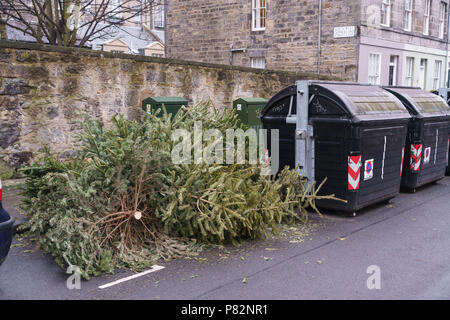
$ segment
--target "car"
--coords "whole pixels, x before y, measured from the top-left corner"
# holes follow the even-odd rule
[[[13,227],[14,221],[11,217],[2,206],[2,184],[0,179],[0,265],[3,263],[7,256],[11,245],[13,233]]]

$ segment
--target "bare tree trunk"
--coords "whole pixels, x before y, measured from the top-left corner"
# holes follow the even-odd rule
[[[0,40],[8,40],[6,25],[6,22],[2,19],[0,17]]]

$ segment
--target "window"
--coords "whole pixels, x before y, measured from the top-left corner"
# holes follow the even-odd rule
[[[406,72],[405,85],[411,87],[413,86],[413,81],[414,63],[414,58],[412,57],[407,57],[406,60]]]
[[[412,14],[413,4],[413,0],[405,0],[405,13],[404,30],[407,31],[411,31],[412,27]]]
[[[381,14],[381,24],[388,27],[390,26],[391,14],[391,0],[384,0],[382,1]]]
[[[398,71],[397,73],[398,67],[398,61],[399,57],[397,56],[392,56],[390,57],[389,74],[389,85],[392,86],[396,86],[397,84],[397,77]]]
[[[441,2],[440,5],[440,10],[439,29],[439,38],[443,39],[445,34],[445,24],[447,8],[447,4],[445,2]]]
[[[369,55],[369,67],[368,80],[369,84],[375,85],[380,84],[380,80],[381,60],[381,55],[377,53],[372,53],[370,54]]]
[[[450,88],[450,61],[447,67],[448,68],[447,71],[447,88]]]
[[[111,0],[110,5],[110,22],[117,22],[121,21],[122,17],[122,10],[121,1],[119,0]]]
[[[435,60],[435,70],[433,84],[433,89],[436,90],[440,88],[440,83],[442,67],[442,61]]]
[[[252,0],[252,30],[254,31],[265,30],[266,26],[266,0]]]
[[[253,57],[255,58],[251,58],[251,66],[252,68],[265,69],[266,65],[266,62],[264,57]]]
[[[425,2],[424,18],[423,33],[425,35],[429,35],[430,16],[431,2],[431,0],[424,0]]]
[[[427,82],[428,78],[427,76],[428,70],[427,69],[428,64],[428,60],[426,59],[422,59],[420,60],[419,73],[419,87],[423,89],[424,90],[426,90],[427,86]]]
[[[153,8],[153,27],[156,28],[164,28],[164,7],[162,4]]]
[[[141,11],[139,7],[135,7],[137,8],[134,8],[132,14],[134,15],[133,19],[134,23],[140,24],[141,22]]]

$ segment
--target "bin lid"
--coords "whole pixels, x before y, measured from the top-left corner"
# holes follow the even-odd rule
[[[150,97],[144,100],[145,102],[149,101],[153,103],[159,104],[174,105],[187,105],[188,103],[189,102],[185,99],[180,97],[171,96],[167,96],[169,97]]]
[[[450,107],[450,90],[449,88],[445,88],[446,91],[447,89],[447,105],[448,103]],[[437,90],[430,91],[434,94],[437,95],[439,95],[440,97],[440,93],[439,93],[441,89]],[[445,101],[445,98],[441,96],[442,97]]]
[[[426,91],[420,88],[402,87],[385,87],[385,89],[391,92],[397,96],[405,105],[412,115],[418,115],[424,117],[450,116],[450,108],[445,101],[440,96],[435,94],[431,92]]]
[[[240,98],[235,100],[234,103],[245,103],[250,105],[253,104],[265,104],[269,101],[267,99],[261,98]]]
[[[377,86],[353,83],[312,81],[309,89],[310,93],[310,117],[316,117],[333,115],[334,116],[344,116],[352,120],[352,122],[373,121],[391,119],[402,119],[411,117],[409,113],[403,105],[401,101],[392,94]],[[261,113],[262,118],[269,113],[274,116],[273,110],[283,110],[279,102],[284,100],[284,106],[286,109],[286,100],[287,96],[294,96],[294,104],[293,109],[295,109],[296,97],[296,86],[292,86],[283,90],[272,98]]]

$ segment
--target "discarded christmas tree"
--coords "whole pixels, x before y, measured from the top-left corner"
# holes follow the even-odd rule
[[[239,123],[233,110],[214,110],[207,104],[201,104],[188,108],[183,108],[173,119],[169,114],[145,116],[142,122],[128,120],[121,116],[113,118],[112,127],[106,128],[98,121],[85,116],[82,122],[82,131],[79,137],[81,146],[74,157],[61,162],[57,156],[48,154],[31,166],[22,170],[27,179],[22,207],[30,218],[28,224],[32,234],[38,236],[41,247],[52,255],[61,267],[77,265],[85,278],[107,272],[111,272],[118,267],[144,268],[154,263],[158,258],[169,259],[189,253],[192,242],[215,243],[237,243],[247,239],[255,239],[276,231],[279,224],[306,219],[308,207],[316,210],[317,189],[306,188],[305,181],[295,170],[286,169],[276,178],[261,175],[262,166],[246,163],[229,165],[219,164],[176,164],[171,161],[171,152],[176,142],[171,138],[176,129],[193,130],[196,121],[205,120],[202,130],[216,129],[221,132],[238,128]],[[202,142],[206,148],[209,142]]]

